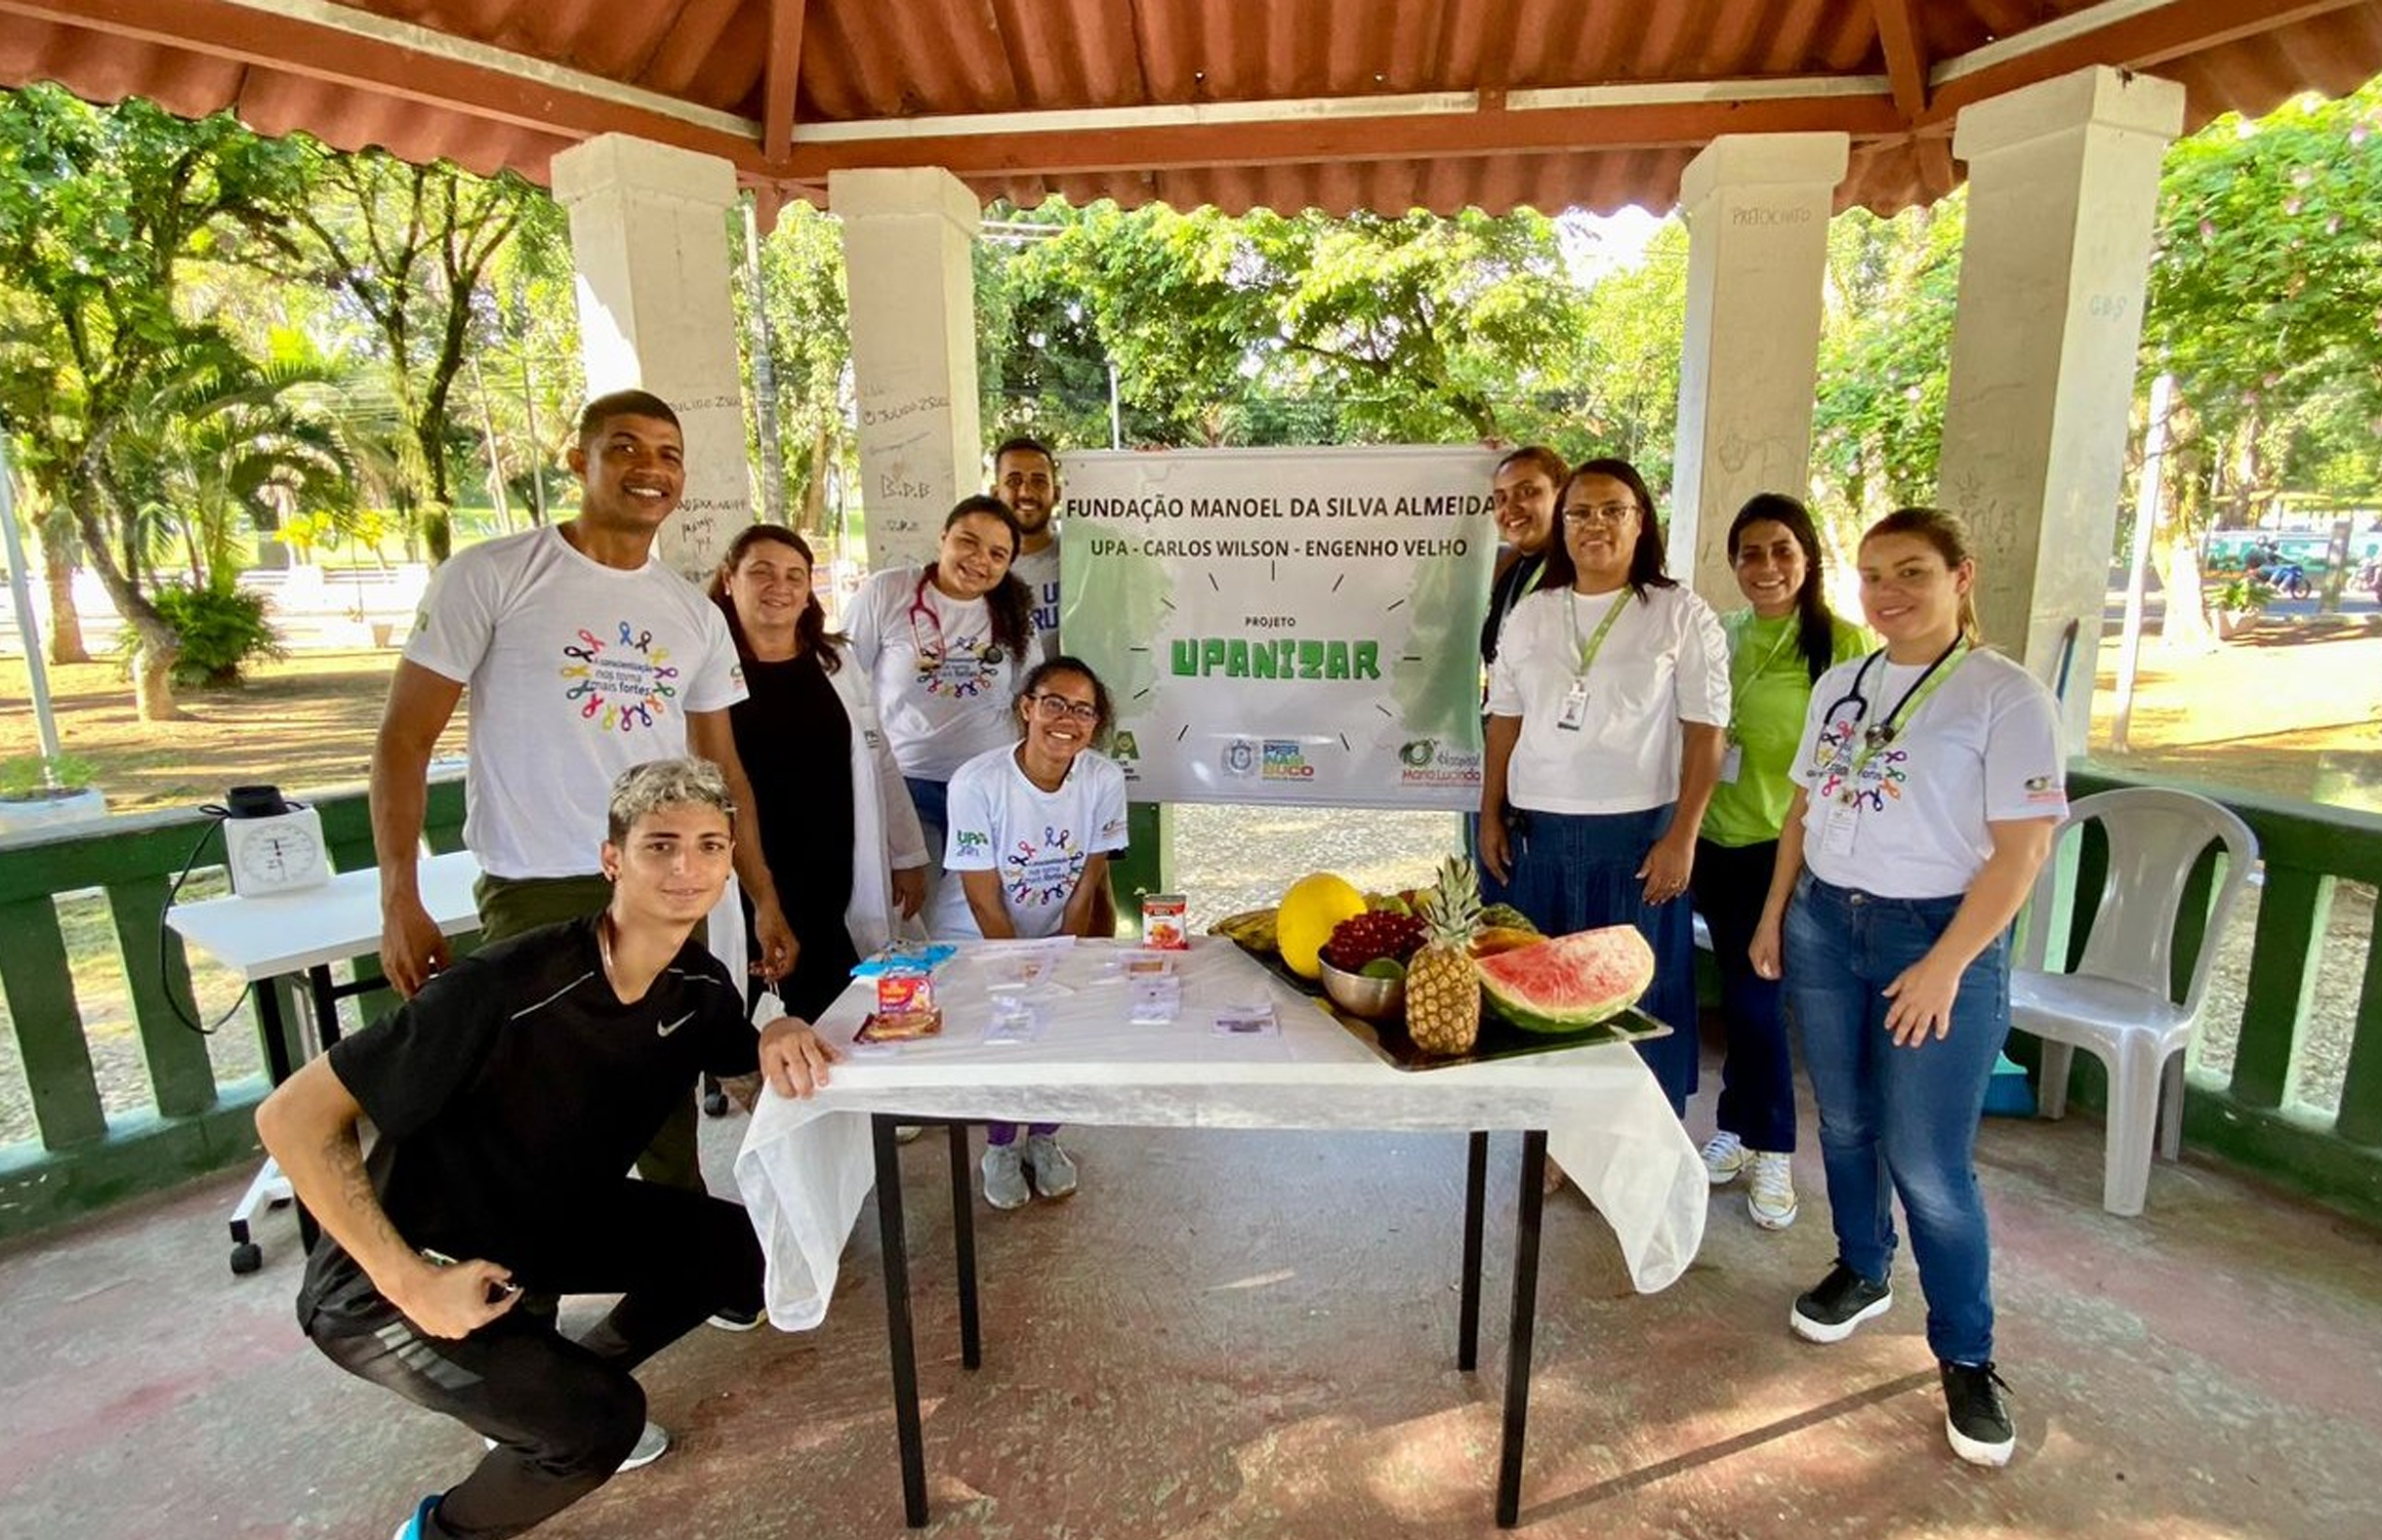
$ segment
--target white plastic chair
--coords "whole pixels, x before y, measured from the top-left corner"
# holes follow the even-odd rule
[[[2185,1050],[2199,1026],[2215,953],[2258,853],[2255,837],[2241,819],[2206,797],[2163,789],[2132,788],[2095,793],[2074,801],[2057,838],[2098,818],[2109,840],[2106,875],[2098,898],[2077,891],[2074,912],[2092,915],[2086,948],[2074,972],[2045,971],[2057,881],[2057,843],[2036,883],[2024,950],[2011,979],[2012,1024],[2043,1039],[2038,1105],[2044,1118],[2063,1116],[2074,1047],[2083,1046],[2101,1060],[2110,1074],[2103,1207],[2114,1215],[2138,1215],[2144,1207],[2156,1131],[2159,1150],[2172,1161],[2180,1148]],[[2224,845],[2223,867],[2190,984],[2180,1004],[2170,994],[2177,923],[2191,872],[2212,841]]]

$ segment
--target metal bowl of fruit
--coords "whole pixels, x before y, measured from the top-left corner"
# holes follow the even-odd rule
[[[1373,959],[1356,972],[1341,970],[1327,957],[1320,958],[1322,979],[1327,996],[1339,1010],[1369,1021],[1396,1020],[1403,1013],[1405,998],[1405,966],[1392,956]]]
[[[1340,1010],[1369,1021],[1394,1020],[1404,1009],[1406,960],[1423,941],[1424,923],[1401,907],[1394,910],[1373,909],[1342,920],[1333,930],[1318,958],[1327,995]]]

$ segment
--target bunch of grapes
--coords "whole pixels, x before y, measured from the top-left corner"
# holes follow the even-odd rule
[[[1346,972],[1359,972],[1368,963],[1386,956],[1404,962],[1421,946],[1426,928],[1423,921],[1413,914],[1372,910],[1339,922],[1321,952],[1333,966]]]

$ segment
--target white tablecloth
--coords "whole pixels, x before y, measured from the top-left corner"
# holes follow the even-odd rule
[[[1398,1071],[1318,1007],[1221,939],[1203,938],[1179,957],[1183,1014],[1168,1026],[1130,1025],[1122,948],[1085,942],[1068,951],[1038,998],[1047,1018],[1042,1036],[1024,1044],[984,1041],[991,1011],[983,954],[964,952],[936,977],[947,1025],[941,1037],[871,1048],[851,1042],[875,996],[866,981],[849,988],[817,1025],[847,1056],[819,1096],[801,1103],[764,1092],[736,1161],[736,1178],[767,1257],[769,1317],[784,1329],[807,1329],[823,1321],[843,1246],[875,1179],[867,1113],[1067,1123],[1229,1128],[1546,1129],[1550,1153],[1613,1227],[1634,1284],[1643,1292],[1663,1288],[1683,1272],[1701,1243],[1709,1188],[1698,1153],[1633,1048],[1612,1044],[1424,1072]],[[1271,1000],[1281,1028],[1278,1036],[1221,1036],[1213,1030],[1216,1009]]]

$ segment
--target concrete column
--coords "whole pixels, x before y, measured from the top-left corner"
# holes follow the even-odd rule
[[[1939,472],[1940,501],[1970,521],[1981,568],[1976,599],[1986,638],[2024,662],[2046,685],[2058,685],[2067,628],[2078,627],[2064,698],[2063,720],[2071,752],[2084,749],[2113,549],[2162,153],[2181,128],[2186,92],[2172,82],[2097,66],[1975,103],[1957,115],[1953,151],[1968,166],[1968,204]]]
[[[604,135],[560,153],[553,161],[553,190],[569,215],[585,367],[590,396],[629,387],[645,388],[670,402],[680,418],[686,441],[685,492],[679,509],[663,527],[657,546],[664,560],[695,582],[708,577],[732,536],[754,519],[725,214],[738,200],[734,173],[729,161],[620,135]]]
[[[943,519],[959,497],[984,489],[978,398],[971,249],[981,213],[975,196],[954,175],[932,168],[831,173],[829,202],[842,223],[846,265],[849,323],[860,418],[859,442],[870,563],[874,568],[930,558]]]
[[[1691,242],[1668,552],[1669,570],[1722,610],[1743,605],[1725,554],[1727,526],[1748,496],[1765,490],[1807,497],[1828,218],[1848,162],[1848,136],[1839,133],[1723,136],[1701,151],[1682,174],[1679,197]]]

